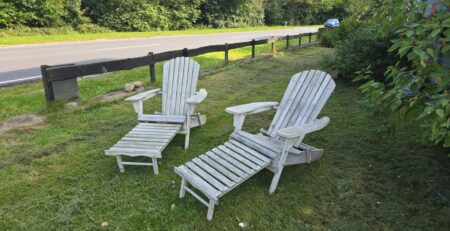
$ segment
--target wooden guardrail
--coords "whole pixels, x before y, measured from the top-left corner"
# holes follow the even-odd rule
[[[286,40],[286,48],[290,48],[290,40],[300,38],[299,41],[298,46],[309,46],[312,42],[312,35],[319,33],[309,33],[303,34],[301,33],[296,35],[278,36],[277,37],[273,36],[267,39],[253,40],[245,42],[234,43],[219,45],[213,45],[190,49],[185,48],[181,50],[168,51],[155,54],[151,52],[146,56],[108,61],[85,64],[66,64],[50,66],[46,65],[41,65],[41,70],[45,93],[46,101],[50,102],[55,100],[55,88],[61,86],[59,83],[56,87],[54,83],[62,82],[70,80],[75,80],[75,85],[76,85],[76,78],[91,75],[101,74],[114,71],[127,70],[148,65],[150,69],[150,82],[156,82],[155,69],[155,63],[172,59],[173,58],[182,56],[191,57],[213,52],[224,52],[225,63],[228,63],[228,54],[229,50],[243,47],[252,46],[252,53],[251,57],[255,58],[255,46],[257,45],[271,43],[272,53],[274,50],[274,42],[281,40]],[[308,43],[302,45],[301,37],[308,36]],[[76,95],[78,95],[78,87],[76,86],[75,87]]]

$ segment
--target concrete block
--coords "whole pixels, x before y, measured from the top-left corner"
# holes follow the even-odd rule
[[[75,78],[71,79],[59,81],[56,81],[52,82],[52,86],[55,100],[69,100],[76,99],[79,97],[77,80],[78,79]]]

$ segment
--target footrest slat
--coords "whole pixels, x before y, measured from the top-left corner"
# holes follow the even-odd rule
[[[179,175],[184,178],[193,186],[202,192],[211,199],[218,199],[221,193],[218,191],[199,176],[191,171],[185,166],[180,166],[175,168],[175,172]]]

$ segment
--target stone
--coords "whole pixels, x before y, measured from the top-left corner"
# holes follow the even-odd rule
[[[76,102],[68,102],[70,103],[66,103],[64,106],[65,109],[76,109],[78,107],[78,103]]]
[[[139,81],[135,82],[130,83],[133,84],[135,88],[135,89],[144,87],[145,86],[143,82]]]
[[[107,228],[109,226],[108,222],[104,221],[106,222],[102,222],[101,225],[102,228]]]
[[[137,92],[141,92],[145,90],[145,88],[143,87],[139,87],[141,88],[135,88],[134,91]]]
[[[132,92],[134,90],[135,86],[134,84],[127,83],[126,85],[125,83],[124,90],[126,92]]]

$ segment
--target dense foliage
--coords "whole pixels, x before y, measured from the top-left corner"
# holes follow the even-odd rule
[[[42,28],[69,27],[82,32],[92,29],[94,32],[105,28],[118,31],[140,31],[178,29],[183,29],[195,27],[232,27],[253,26],[266,24],[270,25],[320,24],[328,18],[338,18],[366,11],[368,4],[362,0],[2,0],[0,4],[0,28],[15,28],[19,27]]]
[[[95,23],[114,30],[123,31],[144,31],[153,30],[176,29],[183,29],[192,27],[201,14],[199,8],[203,0],[98,0],[94,1],[90,0],[83,0],[82,6],[85,11],[87,16]]]
[[[208,0],[203,4],[202,9],[202,17],[200,23],[206,25],[217,27],[229,27],[252,26],[260,25],[264,24],[264,8],[265,0]]]
[[[393,118],[413,119],[423,128],[423,140],[450,147],[450,17],[450,1],[446,0],[434,5],[415,1],[391,1],[385,0],[381,6],[379,13],[372,16],[369,20],[356,22],[365,26],[347,26],[352,24],[352,20],[345,20],[342,27],[337,30],[327,32],[327,44],[337,47],[336,56],[331,60],[326,61],[348,76],[355,77],[355,81],[362,83],[361,88],[365,96],[364,105],[374,114],[384,117],[391,115],[397,115]],[[330,44],[329,39],[338,39]]]
[[[286,23],[291,24],[320,24],[330,18],[336,18],[341,19],[348,16],[355,16],[356,18],[365,17],[366,14],[373,10],[373,4],[377,1],[371,0],[367,1],[359,0],[267,0],[265,11],[265,20],[266,24],[282,24]]]
[[[5,1],[0,1],[0,28],[8,28],[17,25],[21,25],[31,27],[55,27],[67,25],[77,25],[89,22],[89,19],[83,16],[80,5],[82,0],[7,0]]]
[[[392,44],[391,40],[397,37],[394,29],[390,27],[382,28],[384,25],[375,24],[371,22],[357,20],[353,18],[343,20],[340,29],[328,29],[321,35],[323,39],[321,41],[322,45],[337,48],[334,56],[325,57],[328,66],[339,73],[339,77],[351,78],[355,77],[355,73],[369,67],[372,72],[372,76],[376,81],[384,81],[384,73],[387,67],[394,63],[397,57],[387,51]]]

